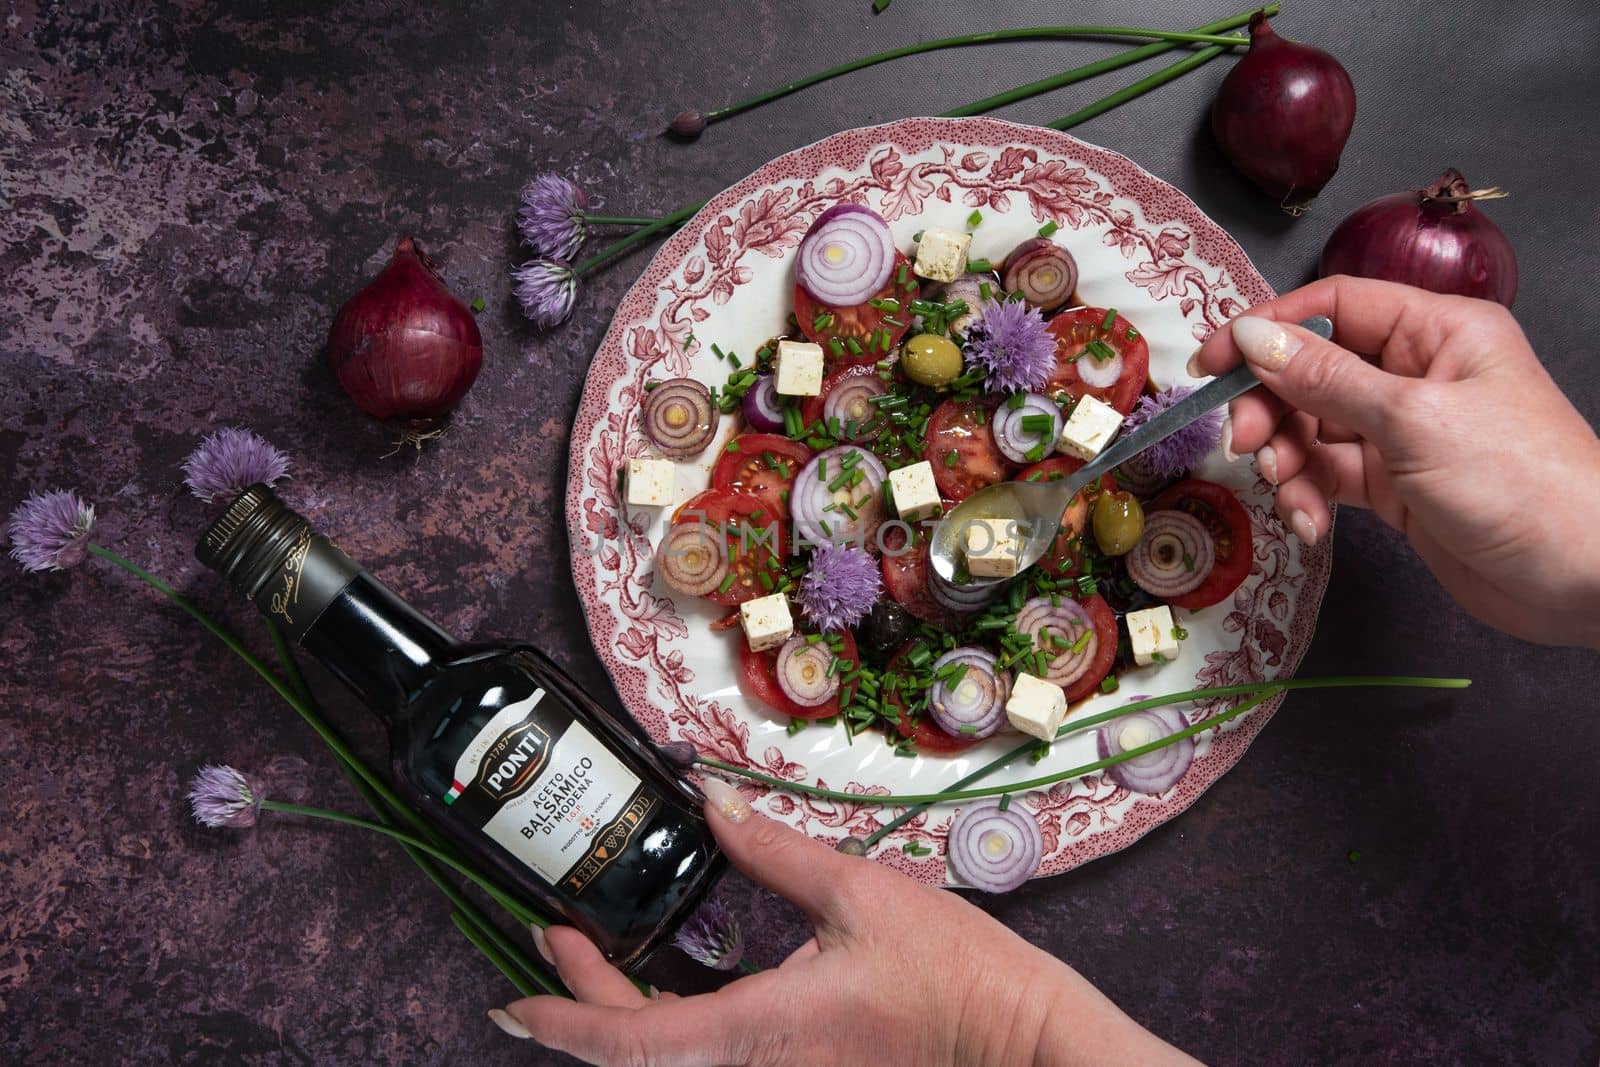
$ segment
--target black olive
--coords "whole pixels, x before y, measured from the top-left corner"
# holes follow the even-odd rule
[[[880,664],[885,663],[909,639],[916,621],[899,605],[889,600],[880,600],[855,629],[857,645],[864,657]]]

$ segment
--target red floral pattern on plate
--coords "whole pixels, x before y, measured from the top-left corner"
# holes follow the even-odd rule
[[[1175,380],[1190,348],[1242,309],[1274,295],[1236,243],[1182,194],[1122,156],[1049,130],[979,119],[913,119],[839,134],[778,158],[717,196],[661,249],[621,304],[590,369],[572,433],[567,505],[575,578],[595,646],[629,711],[657,741],[686,740],[703,754],[790,781],[842,780],[844,793],[934,792],[962,773],[949,758],[893,760],[878,769],[895,783],[860,780],[844,761],[844,731],[813,727],[790,738],[736,689],[736,651],[703,629],[704,608],[684,604],[695,625],[654,584],[649,518],[625,515],[617,492],[619,470],[647,449],[635,416],[648,379],[693,374],[716,382],[728,368],[706,357],[697,333],[712,333],[735,314],[730,306],[747,290],[786,305],[790,254],[817,213],[840,200],[868,204],[907,235],[924,215],[977,210],[1013,229],[1054,222],[1080,262],[1081,288],[1126,310],[1137,305],[1162,384]],[[1309,644],[1330,566],[1328,539],[1309,549],[1292,542],[1266,505],[1269,486],[1217,462],[1205,472],[1234,484],[1243,495],[1256,535],[1253,573],[1229,602],[1198,614],[1185,625],[1204,643],[1203,664],[1181,679],[1168,668],[1160,690],[1290,676]],[[1021,801],[1039,820],[1047,844],[1039,875],[1056,874],[1125,846],[1185,808],[1239,759],[1282,698],[1198,740],[1195,764],[1177,787],[1156,798],[1127,793],[1101,774],[1027,794]],[[743,780],[740,788],[767,813],[826,841],[872,833],[900,810],[792,794]],[[875,857],[928,883],[947,882],[942,844],[956,808],[943,805],[911,820],[877,845]],[[1070,765],[1055,754],[1011,781]],[[912,840],[932,846],[932,854],[912,857],[901,849]],[[1188,709],[1193,722],[1219,706]]]

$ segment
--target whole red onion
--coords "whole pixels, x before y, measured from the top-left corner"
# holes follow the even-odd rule
[[[1222,82],[1212,108],[1212,128],[1222,151],[1239,171],[1296,215],[1333,178],[1354,122],[1356,106],[1353,82],[1339,61],[1323,50],[1279,37],[1259,11],[1250,21],[1251,46]]]
[[[1515,253],[1502,231],[1474,203],[1507,195],[1497,188],[1473,191],[1457,169],[1446,170],[1438,182],[1421,190],[1394,194],[1371,201],[1348,216],[1329,237],[1320,264],[1320,275],[1347,274],[1405,283],[1438,292],[1494,300],[1510,308],[1519,282]]]
[[[376,419],[398,421],[413,429],[429,429],[451,411],[473,384],[482,363],[482,338],[472,311],[446,288],[433,264],[409,236],[400,239],[388,267],[339,309],[328,338],[328,359],[340,385],[362,411]]]

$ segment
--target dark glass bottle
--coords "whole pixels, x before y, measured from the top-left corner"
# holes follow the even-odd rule
[[[698,795],[663,763],[657,751],[588,696],[542,652],[522,644],[461,644],[360,568],[266,488],[257,484],[239,496],[200,541],[196,554],[350,687],[389,726],[394,774],[401,792],[433,827],[547,915],[585,931],[608,957],[623,967],[639,962],[688,915],[722,868],[722,858],[698,808]]]

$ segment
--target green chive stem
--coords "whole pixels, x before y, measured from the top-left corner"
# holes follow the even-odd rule
[[[1469,687],[1470,679],[1402,676],[1338,676],[1306,679],[1290,679],[1194,689],[1141,700],[1064,725],[1057,734],[1059,738],[1141,710],[1178,703],[1235,696],[1252,696],[1270,690],[1272,694],[1290,690],[1381,686],[1390,687],[1454,689]],[[928,805],[954,800],[996,795],[1008,791],[1020,791],[1040,787],[1034,782],[1014,783],[972,791],[962,791],[962,787],[1016,758],[1039,747],[1040,742],[1032,741],[961,781],[953,790],[933,794],[879,795],[851,793],[791,782],[707,757],[699,757],[696,762],[783,789],[829,799],[847,800],[859,804],[900,806],[914,804]],[[1101,764],[1089,770],[1075,769],[1080,775],[1111,764]],[[1042,781],[1048,785],[1065,778],[1057,777]],[[1228,717],[1241,713],[1236,708]]]
[[[1046,124],[1050,129],[1067,130],[1155,89],[1213,60],[1228,50],[1225,46],[1209,46],[1142,79],[1102,98],[1060,119]],[[1242,43],[1248,39],[1242,36],[1237,39]]]
[[[609,216],[590,214],[585,216],[585,221],[591,224],[607,226],[645,226],[659,221],[659,216],[645,217],[621,216]]]
[[[1147,28],[1091,25],[1063,25],[979,32],[929,40],[876,53],[838,65],[780,86],[744,100],[702,113],[705,122],[709,125],[822,82],[879,64],[910,56],[949,48],[1017,40],[1041,39],[1128,38],[1165,42],[1174,47],[1183,44],[1201,44],[1227,47],[1232,43],[1208,29],[1186,32],[1175,32]],[[1248,21],[1247,17],[1221,29],[1231,29]]]
[[[493,965],[506,977],[524,998],[539,994],[539,988],[517,969],[486,932],[475,927],[459,912],[453,911],[450,916],[452,922],[457,928],[479,951]]]

